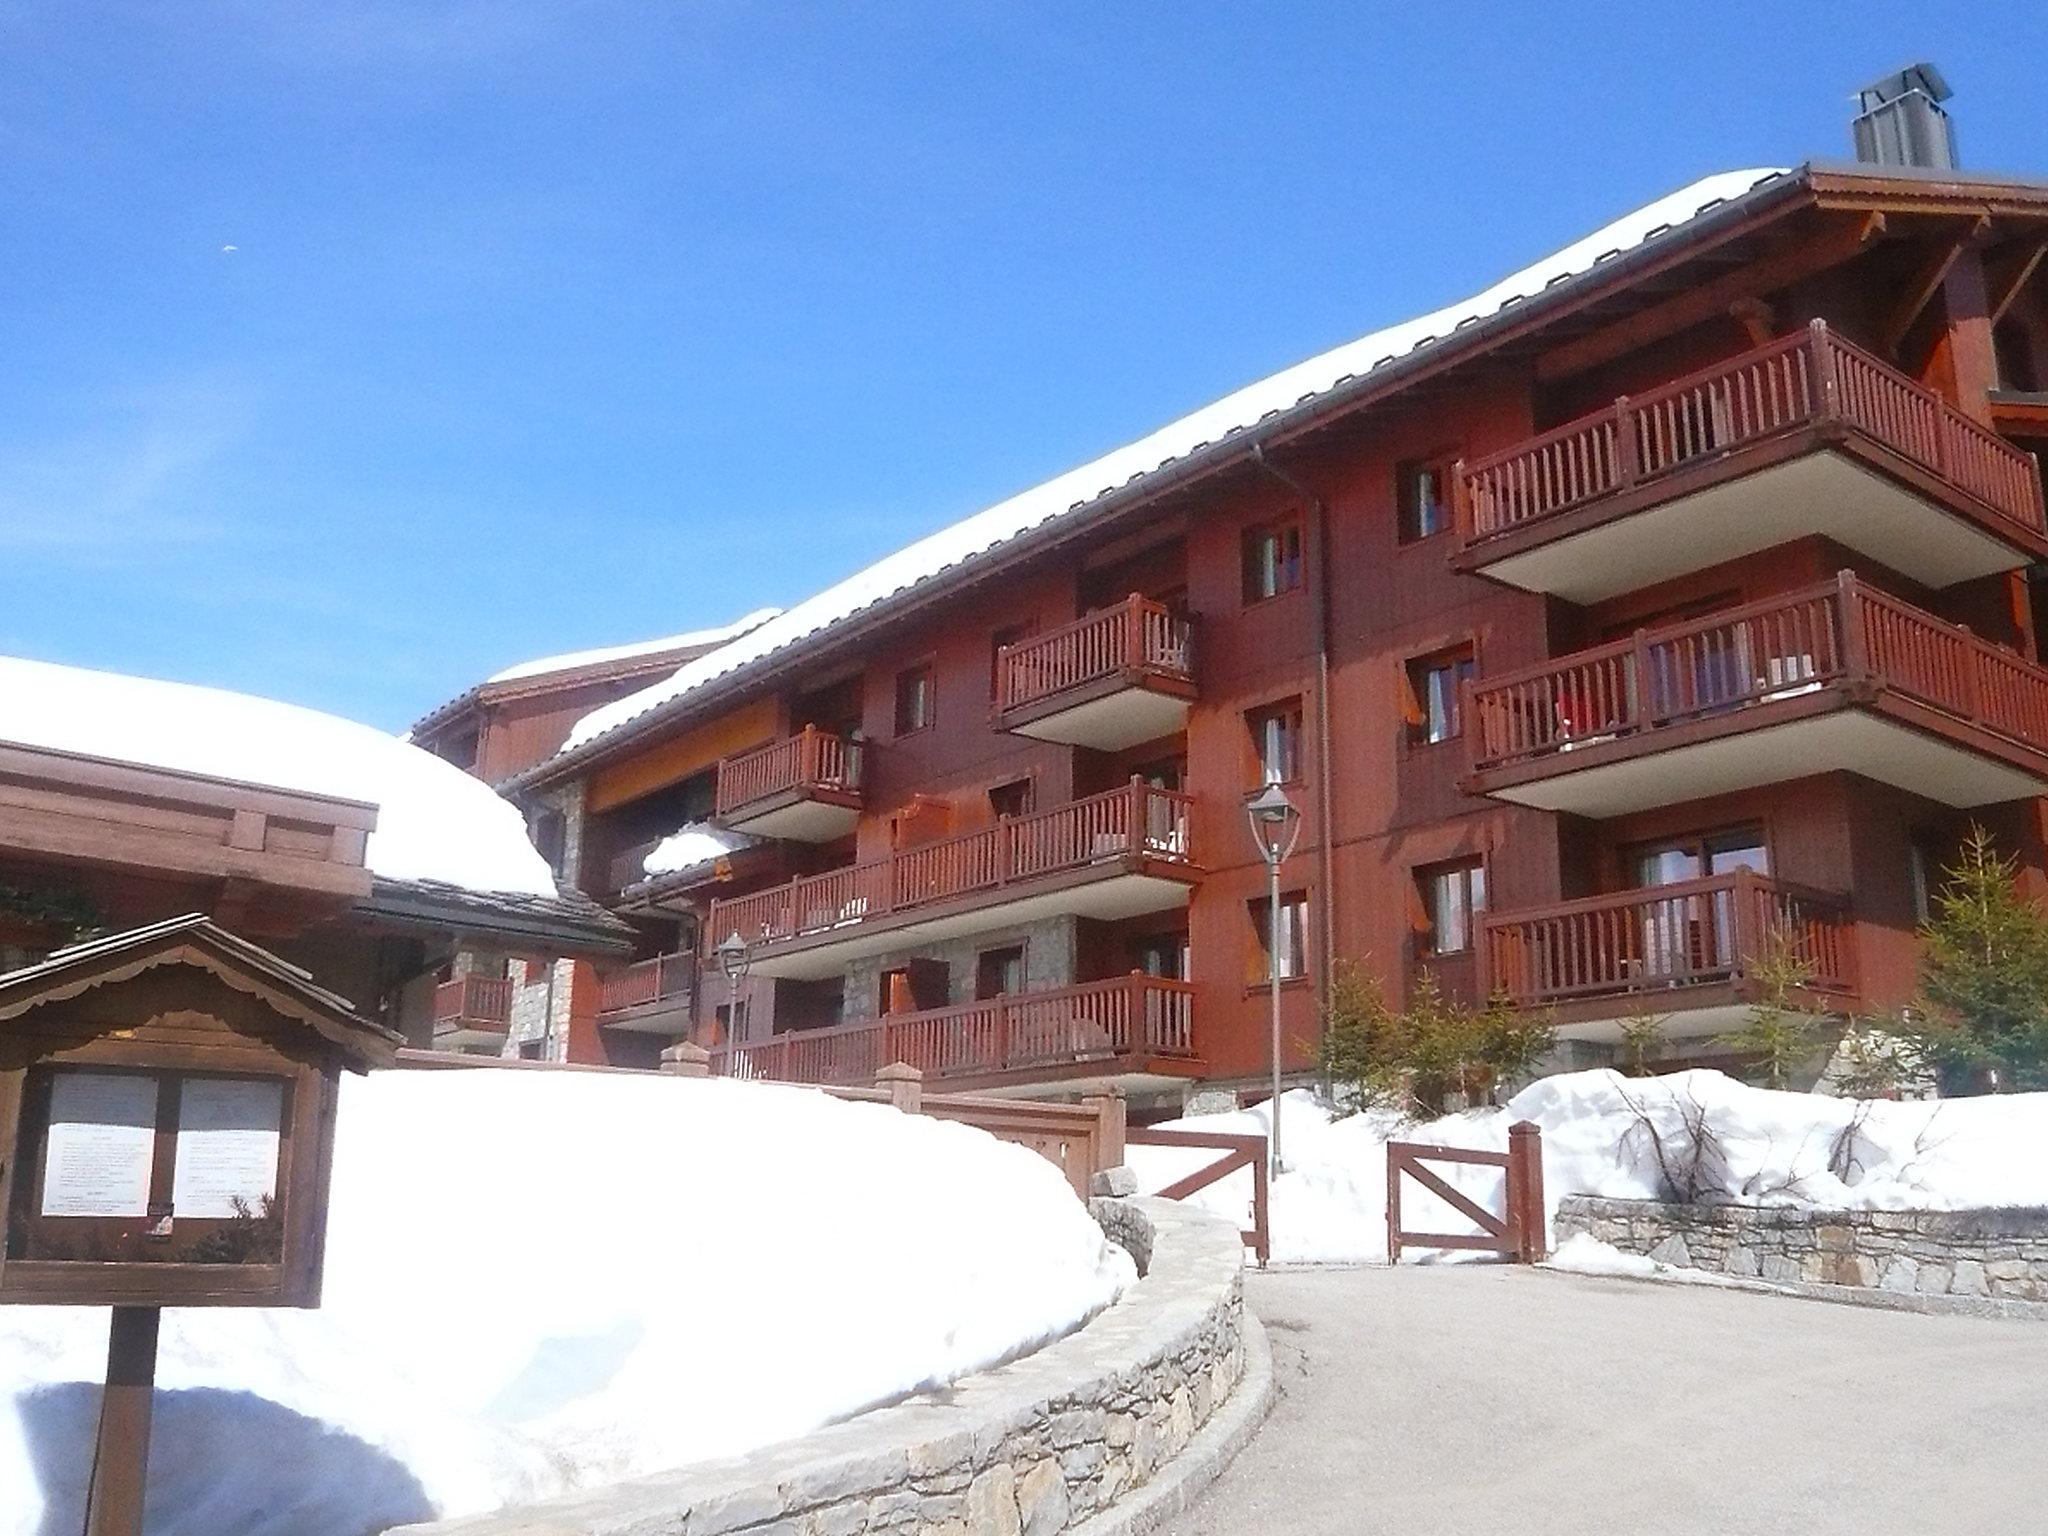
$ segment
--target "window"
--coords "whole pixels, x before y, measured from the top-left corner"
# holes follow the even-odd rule
[[[1475,662],[1471,646],[1464,646],[1409,661],[1407,668],[1407,696],[1404,705],[1409,727],[1409,738],[1412,745],[1426,745],[1450,740],[1461,734],[1460,705],[1461,686],[1475,674]]]
[[[993,786],[987,794],[992,812],[999,818],[1013,818],[1029,814],[1034,806],[1034,783],[1030,778],[1025,778]]]
[[[1416,878],[1425,929],[1422,938],[1422,952],[1429,955],[1464,954],[1474,947],[1478,919],[1486,909],[1486,872],[1482,861],[1475,859],[1418,869]]]
[[[1397,496],[1400,540],[1404,543],[1416,541],[1446,530],[1450,524],[1450,488],[1452,456],[1447,454],[1402,463],[1397,469]]]
[[[982,952],[976,958],[975,999],[981,1001],[1022,993],[1025,983],[1025,948],[1021,944]]]
[[[1747,826],[1684,838],[1634,849],[1629,863],[1636,888],[1652,888],[1731,873],[1742,867],[1761,875],[1771,872],[1768,850],[1761,827]]]
[[[927,663],[903,671],[897,676],[895,688],[894,723],[895,735],[902,736],[924,730],[932,726],[935,715],[935,681],[933,667]]]
[[[1296,782],[1300,779],[1303,714],[1299,698],[1249,712],[1245,717],[1257,773],[1257,782],[1261,785]]]
[[[1245,536],[1243,548],[1243,598],[1247,605],[1301,588],[1304,578],[1304,567],[1301,524],[1289,521],[1251,529]]]
[[[1277,968],[1274,963],[1274,939],[1270,902],[1263,898],[1249,902],[1248,909],[1254,929],[1256,947],[1252,981],[1265,983],[1275,974],[1284,979],[1300,978],[1307,974],[1308,905],[1305,892],[1282,893],[1279,911]]]
[[[1186,981],[1190,973],[1189,939],[1185,932],[1143,936],[1134,942],[1132,948],[1133,969],[1147,976]]]

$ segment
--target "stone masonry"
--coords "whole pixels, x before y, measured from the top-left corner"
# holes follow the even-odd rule
[[[1728,1204],[1682,1204],[1569,1196],[1561,1200],[1554,1227],[1558,1243],[1581,1231],[1620,1250],[1669,1264],[1776,1283],[1841,1285],[1910,1294],[2048,1301],[2048,1209],[2008,1208],[1954,1211],[1850,1211]]]
[[[886,1536],[1049,1536],[1073,1528],[1143,1485],[1176,1456],[1237,1386],[1245,1371],[1241,1238],[1231,1225],[1189,1207],[1149,1199],[1121,1201],[1120,1225],[1142,1215],[1151,1237],[1149,1271],[1114,1305],[1072,1334],[1011,1363],[755,1453],[483,1516],[403,1528],[413,1536]]]

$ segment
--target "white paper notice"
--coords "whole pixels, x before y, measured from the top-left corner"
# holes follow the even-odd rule
[[[173,1191],[173,1214],[179,1218],[222,1219],[236,1216],[235,1200],[240,1199],[250,1214],[260,1215],[263,1198],[274,1194],[279,1153],[283,1084],[275,1080],[194,1077],[182,1082]]]
[[[53,1077],[41,1212],[51,1217],[133,1217],[146,1215],[153,1163],[158,1086],[153,1076],[85,1071],[61,1071]]]

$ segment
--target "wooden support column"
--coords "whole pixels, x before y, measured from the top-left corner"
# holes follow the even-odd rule
[[[117,1306],[112,1309],[107,1367],[87,1509],[86,1536],[141,1536],[157,1350],[161,1309],[154,1306]]]

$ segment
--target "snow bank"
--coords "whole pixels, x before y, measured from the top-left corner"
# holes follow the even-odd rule
[[[361,724],[295,705],[217,689],[0,656],[0,740],[376,804],[380,813],[366,853],[369,869],[388,878],[436,880],[478,891],[553,896],[556,886],[545,861],[531,845],[520,812],[484,784],[420,747]]]
[[[578,722],[562,749],[568,752],[656,707],[858,613],[894,593],[1097,499],[1107,493],[1396,357],[1448,337],[1465,322],[1480,319],[1591,267],[1604,256],[1630,249],[1783,171],[1752,168],[1709,176],[1620,219],[1474,295],[1437,311],[1374,332],[1262,379],[1111,453],[1042,483],[919,541],[782,613],[739,639],[681,667],[673,676],[598,709]]]
[[[1936,1101],[1873,1103],[1748,1087],[1715,1071],[1698,1070],[1639,1080],[1601,1069],[1541,1079],[1499,1109],[1472,1110],[1416,1126],[1378,1112],[1338,1119],[1304,1089],[1285,1095],[1282,1111],[1283,1150],[1288,1167],[1269,1192],[1273,1259],[1296,1263],[1385,1261],[1385,1142],[1392,1139],[1505,1151],[1510,1124],[1531,1119],[1543,1129],[1546,1195],[1552,1216],[1563,1195],[1656,1199],[1664,1192],[1662,1175],[1637,1111],[1650,1118],[1668,1149],[1681,1154],[1690,1142],[1689,1120],[1702,1110],[1721,1149],[1712,1185],[1724,1199],[1839,1209],[1957,1209],[2048,1204],[2048,1093]],[[1132,1147],[1129,1155],[1144,1190],[1157,1190],[1214,1157],[1164,1148]],[[1472,1225],[1411,1182],[1404,1190],[1404,1226],[1411,1230],[1472,1231]],[[1243,1171],[1192,1197],[1230,1220],[1243,1220],[1251,1197],[1251,1175]],[[1441,1165],[1433,1170],[1488,1208],[1502,1209],[1499,1171]],[[1264,1107],[1169,1122],[1189,1129],[1266,1133],[1269,1113]]]
[[[485,679],[487,684],[514,681],[671,651],[724,645],[779,615],[780,608],[766,607],[749,613],[730,624],[649,640],[534,659],[502,670]]]
[[[305,1312],[182,1309],[165,1313],[150,1484],[151,1536],[354,1536],[397,1522],[470,1512],[771,1443],[890,1397],[970,1371],[1068,1330],[1112,1299],[1131,1273],[1047,1160],[970,1128],[799,1089],[747,1083],[481,1070],[383,1073],[343,1084],[323,1309]],[[77,1529],[98,1393],[104,1363],[106,1311],[12,1307],[0,1317],[0,1536]]]

